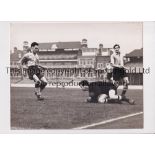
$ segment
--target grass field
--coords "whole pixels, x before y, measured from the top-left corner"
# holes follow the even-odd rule
[[[116,103],[99,104],[95,103],[87,103],[85,102],[87,95],[88,97],[88,92],[84,92],[79,89],[47,88],[43,94],[46,98],[44,102],[42,101],[37,101],[37,100],[34,94],[33,88],[25,88],[11,87],[11,125],[12,129],[71,129],[80,127],[112,119],[117,118],[131,114],[138,113],[143,111],[143,90],[128,90],[127,96],[132,98],[136,101],[136,105],[130,105],[127,103],[120,104]],[[108,123],[104,123],[99,125],[95,125],[91,127],[88,127],[88,129],[130,129],[143,128],[143,114],[139,114],[131,117],[116,120]]]

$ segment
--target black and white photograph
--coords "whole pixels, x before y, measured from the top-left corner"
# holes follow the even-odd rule
[[[48,129],[75,129],[79,130],[84,129],[143,129],[144,120],[143,117],[143,75],[151,71],[149,68],[143,68],[143,22],[41,22],[12,22],[10,25],[10,67],[8,70],[10,73],[10,114],[11,130]]]
[[[18,0],[10,1],[1,1],[0,18],[0,96],[0,138],[1,154],[20,154],[25,155],[30,154],[62,154],[73,155],[87,154],[91,155],[98,154],[118,155],[145,154],[150,154],[154,152],[155,114],[155,93],[154,89],[155,81],[155,29],[154,8],[153,1],[126,1],[120,0],[116,1],[112,0],[108,1],[97,0],[93,1],[73,1],[69,0],[63,1],[55,1],[51,0],[41,1],[22,1]]]

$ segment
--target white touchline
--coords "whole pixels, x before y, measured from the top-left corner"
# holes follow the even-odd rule
[[[144,113],[142,112],[139,112],[135,113],[123,116],[114,118],[107,120],[96,123],[95,123],[88,125],[83,126],[75,128],[72,129],[78,129],[76,130],[81,129],[86,129],[87,128],[96,126],[105,124],[113,122],[119,120],[127,118],[134,116],[136,116]]]

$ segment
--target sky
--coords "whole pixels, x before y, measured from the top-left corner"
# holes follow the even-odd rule
[[[122,54],[125,54],[130,52],[135,49],[139,49],[143,47],[142,42],[142,38],[143,26],[141,22],[47,22],[40,23],[38,22],[33,22],[29,23],[23,22],[16,22],[10,24],[10,47],[12,51],[14,47],[17,47],[18,49],[22,49],[23,43],[23,41],[28,41],[30,45],[34,41],[39,43],[44,42],[48,42],[71,41],[82,41],[83,38],[86,38],[88,42],[88,47],[97,48],[101,42],[105,48],[112,48],[115,43],[120,44]]]

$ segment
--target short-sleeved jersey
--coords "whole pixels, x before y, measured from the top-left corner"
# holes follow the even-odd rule
[[[30,53],[26,53],[21,60],[21,61],[25,58],[27,58],[28,62],[27,60],[27,65],[28,67],[37,65],[39,61],[39,56],[36,54]]]
[[[103,82],[99,81],[97,82],[91,82],[89,85],[89,96],[93,98],[92,99],[93,101],[97,101],[99,95],[104,94],[109,95],[109,90],[113,89],[116,90],[118,89],[116,87],[113,83],[109,82]]]
[[[118,65],[123,66],[124,65],[123,62],[123,57],[120,53],[116,54],[115,51],[111,56],[111,63],[114,65]]]

